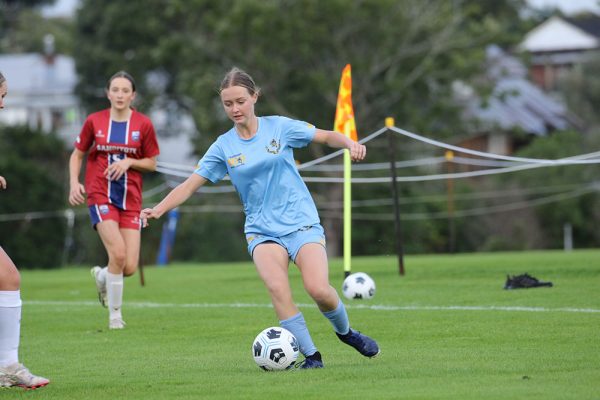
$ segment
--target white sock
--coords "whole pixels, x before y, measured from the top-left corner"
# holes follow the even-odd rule
[[[123,294],[123,274],[113,274],[107,271],[106,275],[107,297],[109,312],[109,319],[122,318],[121,311],[122,302]]]
[[[15,291],[0,291],[0,367],[5,367],[18,362],[18,352],[20,337],[21,305],[20,290]]]

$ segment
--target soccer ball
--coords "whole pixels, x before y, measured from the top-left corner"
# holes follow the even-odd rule
[[[285,370],[294,366],[299,354],[299,346],[296,337],[289,331],[280,327],[271,327],[264,330],[255,337],[252,347],[252,352],[254,360],[259,367],[266,371]]]
[[[365,273],[361,272],[357,272],[347,276],[342,285],[342,291],[345,297],[349,299],[370,299],[374,296],[376,289],[375,283],[372,278]]]

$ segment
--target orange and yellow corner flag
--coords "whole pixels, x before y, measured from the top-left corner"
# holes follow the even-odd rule
[[[357,133],[352,102],[352,91],[351,68],[350,64],[347,64],[343,70],[342,73],[336,107],[336,112],[334,126],[334,130],[342,133],[349,137],[354,141],[358,141]]]

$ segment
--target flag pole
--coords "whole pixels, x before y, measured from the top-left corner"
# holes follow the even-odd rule
[[[344,276],[347,277],[351,272],[351,226],[351,165],[350,152],[346,149],[344,152],[344,197],[343,201],[344,203],[343,219],[344,233],[343,245],[344,267]],[[344,135],[349,136],[349,130],[345,129]],[[346,124],[347,127],[350,124]]]
[[[343,134],[355,141],[358,141],[354,117],[352,102],[351,64],[347,64],[343,70],[342,73],[337,101],[334,126],[334,130]],[[351,159],[349,150],[344,150],[344,162],[343,211],[343,256],[344,276],[348,276],[351,272],[351,240],[352,236],[351,227]]]

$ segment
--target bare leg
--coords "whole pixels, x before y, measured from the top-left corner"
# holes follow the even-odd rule
[[[291,331],[298,341],[300,348],[300,352],[306,356],[312,356],[317,353],[317,349],[313,342],[302,314],[293,301],[288,275],[289,261],[287,251],[279,245],[271,242],[267,242],[259,245],[255,249],[253,255],[254,261],[258,272],[269,292],[271,299],[273,305],[281,326]],[[323,366],[318,353],[320,367]]]
[[[301,272],[304,285],[306,291],[317,304],[320,310],[323,312],[331,311],[337,308],[339,303],[339,298],[335,289],[329,284],[327,255],[324,247],[317,243],[308,243],[301,247],[296,257],[296,264]]]
[[[253,259],[258,273],[268,290],[277,316],[280,320],[284,320],[293,316],[299,312],[293,301],[288,276],[289,261],[287,251],[282,247],[275,243],[269,242],[258,245],[254,250]]]
[[[121,228],[120,231],[123,238],[125,242],[126,254],[126,259],[125,266],[123,271],[124,277],[132,276],[136,272],[138,268],[140,251],[141,237],[141,233],[139,230],[131,229],[125,229]]]

